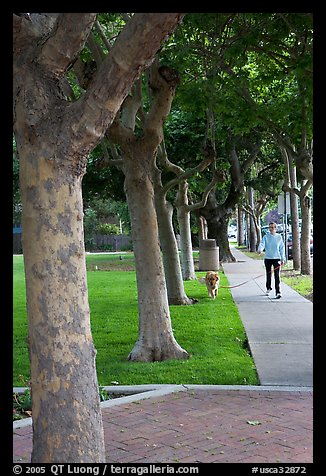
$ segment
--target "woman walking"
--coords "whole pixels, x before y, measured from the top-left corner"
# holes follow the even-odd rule
[[[276,298],[279,299],[281,298],[280,282],[280,267],[284,264],[286,260],[285,255],[285,248],[283,240],[281,235],[276,233],[276,222],[269,222],[269,233],[265,234],[258,248],[258,254],[260,255],[264,249],[265,251],[264,261],[266,272],[266,295],[268,296],[272,289],[271,284],[271,280],[272,266],[274,272],[275,282],[275,286]]]

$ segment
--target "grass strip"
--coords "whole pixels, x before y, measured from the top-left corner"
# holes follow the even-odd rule
[[[254,362],[246,346],[246,334],[229,289],[221,289],[216,300],[208,299],[206,287],[197,281],[185,281],[185,289],[188,296],[198,299],[199,302],[191,306],[169,306],[174,334],[177,342],[191,354],[190,360],[175,360],[148,363],[130,362],[127,358],[137,339],[138,329],[138,310],[136,280],[133,254],[110,255],[106,254],[86,255],[88,285],[92,332],[97,354],[96,362],[99,385],[129,385],[166,383],[177,384],[255,385],[259,384]],[[27,326],[25,284],[22,256],[14,256],[14,367],[13,386],[20,386],[22,378],[28,380],[30,373],[26,338]],[[221,270],[221,286],[228,285],[227,279]],[[197,277],[205,276],[205,272],[197,272]]]

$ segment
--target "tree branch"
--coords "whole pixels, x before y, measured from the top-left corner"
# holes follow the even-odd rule
[[[180,176],[185,171],[181,167],[171,162],[168,158],[165,146],[164,137],[158,148],[157,152],[157,156],[159,164],[162,168],[164,168],[169,171],[174,173],[175,175]]]
[[[283,187],[282,185],[282,190],[285,192],[294,192],[299,198],[300,196],[300,190],[296,187],[291,187],[290,184],[288,184],[284,182]]]
[[[253,145],[252,150],[249,157],[243,162],[242,167],[243,173],[246,173],[251,167],[255,161],[260,150],[261,145],[257,143]]]
[[[118,143],[123,146],[124,143],[129,141],[133,141],[135,138],[133,131],[133,130],[123,125],[119,117],[119,114],[117,114],[108,130],[107,130],[106,134],[113,142]]]
[[[106,137],[102,140],[101,145],[101,147],[104,154],[104,157],[101,158],[98,163],[97,167],[100,169],[106,168],[111,166],[115,166],[120,169],[122,169],[124,163],[123,159],[118,153],[114,144],[111,143],[109,139]],[[113,157],[114,158],[111,158],[108,150],[109,148]]]
[[[145,119],[144,126],[144,134],[148,137],[157,137],[159,134],[159,144],[163,137],[163,124],[170,111],[172,102],[177,84],[179,84],[180,80],[179,73],[174,69],[163,66],[159,66],[159,60],[156,58],[149,71],[149,84],[153,94],[153,98],[150,109]]]
[[[200,164],[195,167],[184,172],[177,177],[171,180],[165,184],[163,188],[164,188],[165,193],[169,190],[174,186],[178,184],[182,181],[185,180],[194,174],[198,172],[202,172],[206,168],[215,160],[210,157],[205,157]]]
[[[101,66],[100,65],[104,60],[106,56],[101,47],[99,46],[94,37],[94,33],[93,35],[92,31],[88,38],[87,43],[91,51],[96,63],[97,67]]]
[[[303,183],[303,184],[300,191],[300,195],[304,196],[306,195],[313,184],[313,181],[309,179]]]
[[[123,103],[121,107],[121,121],[122,125],[128,128],[134,132],[136,121],[136,116],[142,105],[141,79],[138,79],[132,87],[132,94],[127,96]]]
[[[196,203],[196,204],[187,205],[186,208],[187,211],[192,211],[205,207],[207,200],[209,194],[216,184],[224,182],[226,178],[224,171],[216,171],[210,183],[208,184],[203,193],[201,201]]]
[[[79,148],[85,155],[96,146],[113,120],[134,80],[138,78],[143,69],[149,66],[161,44],[172,32],[184,15],[180,13],[136,13],[128,22],[122,31],[95,75],[85,95],[71,105],[65,119],[67,130],[74,136],[78,136]]]
[[[84,45],[90,33],[92,27],[96,19],[96,13],[61,13],[51,33],[44,43],[38,57],[38,64],[42,66],[46,71],[57,77],[62,76],[77,57]]]
[[[100,24],[98,20],[95,21],[95,26],[104,44],[108,51],[110,51],[111,46]]]
[[[35,43],[40,36],[40,33],[37,27],[29,20],[23,16],[13,14],[13,51],[15,55],[19,55],[32,44]]]

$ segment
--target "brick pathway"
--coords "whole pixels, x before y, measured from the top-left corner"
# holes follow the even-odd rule
[[[119,405],[103,409],[103,417],[107,462],[114,463],[247,463],[312,463],[312,410],[313,396],[312,392],[289,391],[211,390],[188,390],[162,396]],[[31,426],[14,430],[14,462],[29,462],[31,449]],[[261,422],[255,425],[247,422]]]

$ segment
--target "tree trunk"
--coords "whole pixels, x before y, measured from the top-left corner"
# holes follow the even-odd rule
[[[185,292],[181,270],[178,247],[172,224],[173,206],[165,199],[165,193],[159,189],[159,185],[155,183],[155,204],[158,223],[159,235],[160,243],[162,251],[163,260],[169,305],[184,305],[193,304],[194,301],[188,298]]]
[[[290,189],[290,199],[291,219],[292,241],[292,246],[293,266],[294,270],[299,270],[300,268],[301,253],[300,248],[300,237],[299,222],[298,201],[298,197],[294,190],[297,188],[296,171],[296,167],[293,166],[289,167]]]
[[[170,359],[187,359],[190,355],[178,345],[173,335],[168,304],[167,292],[158,234],[157,217],[155,212],[153,183],[150,170],[150,165],[153,161],[152,157],[148,158],[143,157],[140,166],[134,158],[129,159],[125,158],[125,188],[131,221],[134,252],[135,256],[138,297],[139,323],[138,340],[129,355],[129,360],[142,361],[160,361]]]
[[[204,217],[200,215],[200,213],[197,209],[195,212],[197,218],[198,234],[199,245],[201,244],[203,240],[207,239],[207,226],[206,221]]]
[[[243,210],[239,204],[237,207],[237,236],[238,246],[243,246],[244,244],[244,217]]]
[[[105,453],[102,422],[99,403],[98,386],[95,365],[96,351],[93,344],[90,326],[83,235],[83,207],[81,191],[81,176],[71,178],[65,169],[55,166],[54,154],[48,157],[35,156],[35,150],[42,150],[42,146],[30,148],[26,142],[24,148],[19,151],[20,158],[23,217],[22,221],[28,321],[28,337],[31,366],[31,381],[33,404],[33,444],[32,463],[63,462],[105,462]],[[17,132],[19,144],[22,140]]]
[[[249,252],[250,244],[250,216],[248,211],[246,211],[245,214],[246,233],[246,246]]]
[[[109,131],[110,136],[114,142],[120,144],[123,157],[121,161],[121,166],[125,176],[125,189],[131,221],[137,280],[139,316],[139,332],[137,341],[129,356],[129,360],[150,361],[157,361],[169,359],[181,359],[189,357],[188,353],[180,347],[174,338],[170,318],[165,278],[159,241],[157,218],[154,195],[154,184],[157,179],[157,170],[155,161],[157,149],[163,138],[163,123],[170,111],[172,101],[179,78],[178,72],[165,66],[160,67],[156,60],[149,70],[149,83],[153,96],[151,105],[147,114],[143,119],[143,133],[141,137],[134,132],[135,116],[142,101],[137,92],[130,99],[124,103],[121,120],[117,117]]]
[[[311,213],[311,206],[310,199],[303,189],[302,191],[301,189],[300,196],[301,214],[302,218],[301,229],[301,274],[306,275],[312,275],[312,268],[310,254],[310,235]]]
[[[208,228],[208,238],[215,238],[219,247],[220,261],[225,262],[231,262],[236,260],[232,254],[229,246],[228,235],[228,222],[235,208],[238,204],[244,188],[244,175],[250,168],[254,162],[260,149],[259,139],[245,147],[249,153],[248,157],[241,165],[240,163],[236,149],[237,137],[232,137],[230,142],[227,146],[228,154],[228,159],[230,163],[230,168],[231,182],[228,194],[223,204],[218,204],[214,193],[210,193],[207,203],[201,210],[207,222]]]
[[[186,180],[179,182],[179,188],[176,201],[178,224],[179,222],[181,252],[182,274],[184,280],[196,280],[197,278],[195,272],[193,256],[193,252],[191,236],[190,219],[190,213],[187,209],[188,201],[187,193],[188,187]]]
[[[213,191],[209,194],[206,206],[200,209],[200,212],[206,220],[207,226],[207,239],[215,239],[219,248],[219,260],[222,262],[232,262],[236,261],[235,257],[232,255],[229,244],[228,235],[228,220],[232,210],[217,203],[215,196],[215,191]]]
[[[190,218],[190,212],[186,210],[182,207],[178,207],[177,213],[180,232],[181,259],[182,265],[182,274],[184,280],[196,280],[197,278],[195,272],[193,256],[193,251],[191,235]]]
[[[298,203],[298,198],[299,192],[297,188],[297,180],[296,173],[295,158],[291,152],[285,148],[281,146],[281,152],[284,160],[285,166],[285,181],[283,187],[284,192],[289,192],[290,196],[291,229],[292,233],[292,252],[293,266],[294,270],[300,270],[301,261],[300,240],[299,220]]]
[[[195,212],[198,220],[198,209],[206,204],[207,197],[210,191],[219,182],[225,181],[225,176],[224,172],[215,173],[212,179],[203,192],[201,201],[191,205],[188,204],[188,189],[187,178],[198,172],[202,172],[209,165],[215,161],[215,151],[207,145],[203,151],[204,158],[200,164],[193,168],[185,171],[177,165],[170,162],[167,156],[164,141],[162,141],[158,150],[158,158],[162,167],[174,173],[177,177],[164,184],[165,195],[172,186],[178,185],[179,189],[177,195],[175,203],[179,223],[180,235],[180,241],[182,268],[182,275],[185,280],[197,279],[195,274],[192,247],[192,241],[190,223],[190,215],[191,211]],[[201,241],[201,235],[198,240]]]
[[[250,213],[249,220],[250,225],[249,232],[249,251],[254,253],[257,249],[257,236],[255,224],[253,216]],[[254,209],[254,192],[252,187],[248,187],[248,198],[249,206],[250,206],[253,211]]]
[[[219,258],[220,262],[232,262],[236,261],[236,260],[232,253],[230,249],[228,237],[228,220],[225,216],[220,219],[215,221],[213,219],[211,222],[207,221],[208,229],[208,235],[207,233],[208,239],[215,238],[219,249]]]
[[[260,225],[260,215],[256,216],[256,214],[253,218],[256,235],[256,250],[257,250],[260,243],[262,239],[262,235]]]

